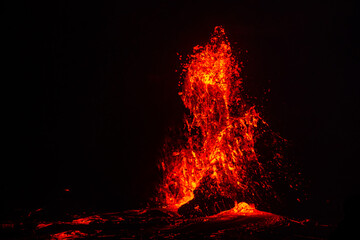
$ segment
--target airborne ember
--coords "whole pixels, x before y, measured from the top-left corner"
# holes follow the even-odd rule
[[[166,208],[176,210],[187,203],[194,199],[196,194],[201,195],[209,201],[213,200],[216,206],[220,204],[216,199],[222,199],[221,204],[225,205],[224,199],[232,202],[231,206],[245,200],[256,202],[257,189],[261,188],[269,191],[271,187],[263,167],[254,148],[257,136],[262,131],[257,129],[259,124],[265,125],[254,105],[249,105],[243,97],[241,69],[236,59],[224,30],[221,26],[216,26],[209,43],[204,46],[195,46],[192,54],[188,56],[188,62],[183,65],[182,79],[183,77],[182,90],[179,94],[188,112],[184,118],[184,136],[185,142],[180,146],[165,146],[166,156],[160,161],[160,167],[163,172],[163,181],[159,189],[158,201]],[[261,182],[254,179],[255,174],[261,176]],[[200,206],[194,206],[197,210]],[[227,209],[217,207],[221,210]]]

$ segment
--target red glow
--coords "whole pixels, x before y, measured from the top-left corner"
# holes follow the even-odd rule
[[[62,232],[52,235],[51,238],[53,240],[68,240],[72,239],[83,238],[89,235],[78,230],[71,231],[71,230],[69,231]]]
[[[241,95],[242,87],[241,69],[237,63],[228,40],[222,27],[216,27],[209,43],[203,46],[195,46],[192,54],[188,56],[188,63],[184,64],[183,73],[183,82],[182,90],[179,94],[185,106],[190,112],[184,116],[186,142],[180,146],[165,146],[173,152],[166,152],[167,156],[161,160],[161,168],[164,174],[163,182],[159,190],[160,195],[158,200],[168,208],[175,210],[193,199],[195,190],[208,189],[206,194],[210,195],[215,194],[237,201],[239,191],[251,195],[256,195],[255,186],[261,185],[262,188],[268,188],[266,181],[261,183],[252,181],[251,176],[254,171],[262,172],[263,170],[254,148],[255,140],[255,133],[260,117],[254,106],[247,105]],[[245,207],[237,204],[232,211],[247,212],[255,211],[253,207]]]

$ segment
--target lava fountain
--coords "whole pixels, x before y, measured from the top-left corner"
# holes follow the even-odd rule
[[[161,160],[159,166],[163,174],[163,178],[157,199],[167,209],[178,210],[193,201],[192,211],[203,212],[207,215],[215,214],[233,207],[238,211],[239,206],[244,206],[244,200],[255,202],[259,187],[268,191],[271,187],[267,179],[266,174],[255,150],[255,144],[259,130],[257,130],[259,123],[266,124],[261,118],[255,106],[247,104],[243,95],[241,71],[240,65],[232,51],[229,41],[222,27],[217,26],[208,43],[203,46],[194,46],[192,54],[188,56],[187,61],[183,66],[181,86],[182,90],[179,94],[187,111],[184,117],[184,127],[181,139],[185,139],[179,146],[175,146],[171,142],[165,145],[165,155]],[[203,200],[196,201],[197,196]],[[213,204],[210,208],[209,201]],[[241,201],[241,205],[236,203]],[[247,207],[243,209],[253,209]]]
[[[285,239],[302,237],[305,227],[308,226],[303,239],[324,239],[313,236],[316,225],[312,226],[308,220],[295,220],[255,208],[255,204],[262,210],[261,204],[279,198],[276,193],[278,188],[283,191],[288,186],[296,191],[298,185],[290,172],[283,172],[289,169],[281,153],[282,143],[287,141],[270,130],[269,126],[261,117],[257,108],[244,97],[242,72],[240,67],[242,63],[237,61],[223,27],[216,27],[209,42],[203,46],[195,46],[183,66],[180,96],[185,106],[184,127],[179,134],[166,142],[164,149],[165,156],[159,161],[159,166],[162,171],[162,181],[158,188],[155,207],[111,213],[85,212],[78,214],[64,213],[52,218],[51,213],[58,208],[58,201],[53,205],[30,212],[23,220],[16,223],[11,222],[0,225],[12,235],[11,239],[32,239],[36,238],[47,239],[82,239],[86,238],[129,239],[201,239],[205,238],[226,239]],[[65,193],[71,193],[69,189],[65,189]],[[275,182],[281,182],[280,187]]]

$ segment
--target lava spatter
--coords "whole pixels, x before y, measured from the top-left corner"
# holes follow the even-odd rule
[[[188,112],[184,118],[185,126],[184,136],[186,140],[184,144],[172,148],[173,152],[167,152],[165,157],[160,161],[160,167],[163,172],[163,181],[159,189],[158,201],[168,208],[176,210],[193,200],[197,195],[207,201],[211,199],[230,199],[234,202],[244,201],[240,198],[252,199],[256,194],[256,190],[260,187],[267,189],[271,187],[264,177],[261,181],[254,179],[254,175],[266,175],[255,151],[256,129],[261,118],[255,107],[246,103],[242,96],[242,84],[241,69],[233,53],[228,39],[222,27],[216,27],[209,43],[203,46],[194,46],[192,54],[188,56],[188,62],[183,65],[182,84],[182,90],[179,94]],[[200,208],[195,203],[194,208]]]

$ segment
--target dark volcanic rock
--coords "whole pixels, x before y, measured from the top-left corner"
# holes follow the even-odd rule
[[[217,187],[215,182],[209,176],[203,180],[208,184],[201,184],[194,192],[194,199],[185,204],[178,209],[178,213],[183,216],[188,217],[199,217],[210,216],[218,213],[222,211],[232,209],[235,205],[234,200],[228,197],[223,196],[219,191],[218,187]]]

